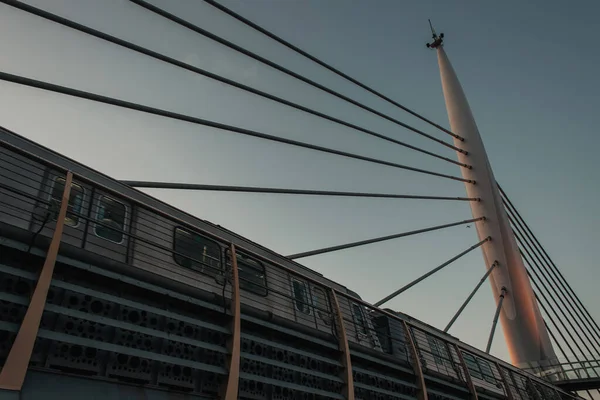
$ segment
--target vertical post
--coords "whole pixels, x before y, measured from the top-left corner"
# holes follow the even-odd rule
[[[224,388],[223,400],[234,400],[238,399],[239,376],[241,344],[241,320],[240,316],[241,312],[238,269],[235,245],[231,244],[230,249],[232,276],[231,314],[233,319],[232,326],[232,335],[228,344],[230,353],[228,362],[229,366],[227,385]]]
[[[336,297],[335,289],[331,288],[333,307],[337,317],[337,322],[339,326],[339,348],[341,352],[341,357],[342,365],[344,369],[343,374],[343,379],[346,385],[343,395],[345,396],[347,400],[355,400],[354,393],[353,375],[351,362],[351,358],[347,336],[346,330],[343,317],[337,296]]]
[[[496,361],[496,366],[500,375],[503,385],[504,385],[507,397],[507,400],[514,400],[514,398],[508,382],[505,375],[502,371],[502,369],[500,365]]]
[[[462,354],[462,352],[458,345],[454,344],[454,347],[458,357],[460,363],[465,373],[465,377],[468,388],[471,394],[472,400],[478,400],[478,397],[476,389],[473,383],[471,375],[467,365]]]
[[[410,347],[413,360],[413,369],[417,379],[418,394],[417,395],[418,400],[428,400],[428,396],[421,364],[417,349],[410,330],[408,324],[404,320],[402,321],[407,341]]]
[[[0,375],[0,389],[20,391],[23,385],[37,335],[53,273],[62,237],[70,195],[73,174],[69,171],[66,176],[60,209],[52,239],[40,275],[24,318]]]

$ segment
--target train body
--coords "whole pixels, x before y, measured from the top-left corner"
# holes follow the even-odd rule
[[[57,222],[67,171],[74,173],[59,254],[21,398],[84,398],[96,393],[117,398],[158,398],[219,398],[226,381],[231,330],[231,244],[235,245],[241,304],[241,356],[239,399],[312,399],[345,398],[348,382],[342,378],[345,366],[341,358],[340,329],[345,331],[351,355],[354,392],[357,399],[416,399],[420,389],[414,354],[416,353],[430,399],[471,399],[470,379],[482,399],[558,399],[571,397],[543,381],[458,341],[453,337],[408,316],[389,310],[380,310],[364,303],[356,293],[316,272],[224,228],[188,214],[5,129],[0,129],[0,362],[4,365],[23,319]],[[337,293],[337,306],[331,295]]]

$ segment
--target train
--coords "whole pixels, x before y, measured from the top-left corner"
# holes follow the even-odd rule
[[[342,378],[345,365],[339,340],[343,329],[351,361],[350,377],[354,399],[399,399],[422,398],[424,391],[430,399],[559,399],[575,398],[544,380],[520,370],[414,318],[391,309],[380,310],[363,301],[357,293],[288,258],[220,226],[187,213],[6,129],[0,128],[0,363],[5,364],[25,313],[57,221],[68,170],[73,174],[60,249],[25,383],[27,390],[41,395],[42,388],[57,397],[70,398],[96,390],[124,399],[139,391],[153,398],[168,398],[175,393],[183,398],[221,398],[226,381],[230,353],[233,244],[238,275],[241,310],[241,352],[238,399],[306,399],[347,398],[348,378]]]

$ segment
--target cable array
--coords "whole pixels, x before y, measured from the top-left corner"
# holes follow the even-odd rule
[[[467,168],[471,168],[471,166],[449,158],[389,137],[371,130],[293,102],[211,72],[191,65],[168,56],[97,30],[84,25],[15,0],[0,0],[1,2],[37,16],[105,41],[177,67],[209,78],[236,88],[321,118],[383,140],[456,165]],[[452,148],[459,152],[467,153],[458,148]]]
[[[255,23],[240,15],[219,3],[213,0],[204,0],[205,2],[227,14],[239,21],[261,33],[321,66],[339,76],[391,104],[401,109],[459,140],[464,141],[464,138],[454,133],[408,108],[404,106],[378,91],[372,88],[325,62],[294,45]]]
[[[534,288],[536,298],[547,319],[546,325],[553,341],[567,363],[571,366],[578,365],[581,369],[576,372],[584,378],[600,378],[600,329],[562,274],[519,213],[504,191],[500,188],[501,196],[523,259],[527,266],[527,271]],[[568,377],[570,371],[568,367],[561,368]],[[588,392],[589,397],[593,399],[592,394]]]
[[[0,72],[0,80],[79,98],[154,115],[171,119],[214,128],[244,135],[317,151],[392,167],[463,182],[474,183],[474,181],[462,178],[395,163],[315,145],[235,126],[169,111],[119,99],[46,82],[4,72]]]
[[[157,14],[191,30],[250,57],[283,73],[342,100],[395,124],[452,149],[466,154],[464,150],[458,148],[428,134],[384,113],[376,110],[360,102],[350,98],[319,83],[280,65],[246,49],[205,30],[200,27],[174,15],[160,8],[150,4],[142,0],[129,0]]]

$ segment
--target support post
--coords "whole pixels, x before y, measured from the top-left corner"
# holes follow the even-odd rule
[[[232,280],[231,284],[232,290],[231,300],[232,328],[232,335],[228,344],[229,352],[229,357],[228,361],[229,367],[227,383],[224,389],[224,394],[221,399],[228,400],[238,400],[239,379],[241,344],[241,310],[240,301],[239,278],[235,245],[231,244],[230,249],[231,260]]]
[[[351,361],[351,356],[347,336],[346,330],[343,317],[337,296],[336,297],[335,289],[331,289],[333,307],[335,311],[339,328],[339,333],[338,337],[339,341],[339,348],[341,352],[341,357],[342,365],[344,369],[343,374],[343,379],[346,386],[343,394],[347,400],[354,400],[354,390],[353,375]]]
[[[473,383],[471,375],[463,356],[461,349],[454,343],[454,347],[458,357],[460,363],[465,373],[465,377],[468,388],[471,394],[471,400],[478,400],[478,397],[476,389]]]
[[[70,171],[66,173],[65,185],[62,196],[61,204],[52,239],[39,277],[24,318],[0,375],[0,389],[21,391],[26,375],[45,305],[48,291],[50,286],[64,228],[64,223],[67,212],[73,175]]]
[[[414,372],[417,378],[417,386],[418,390],[417,397],[418,400],[428,400],[428,396],[421,364],[417,349],[408,325],[404,320],[402,321],[405,332],[405,335],[410,348],[413,360],[413,364],[412,362]]]
[[[500,365],[496,361],[496,366],[497,368],[503,384],[504,385],[507,397],[507,400],[514,400],[514,398],[509,384],[504,373],[503,373]]]

